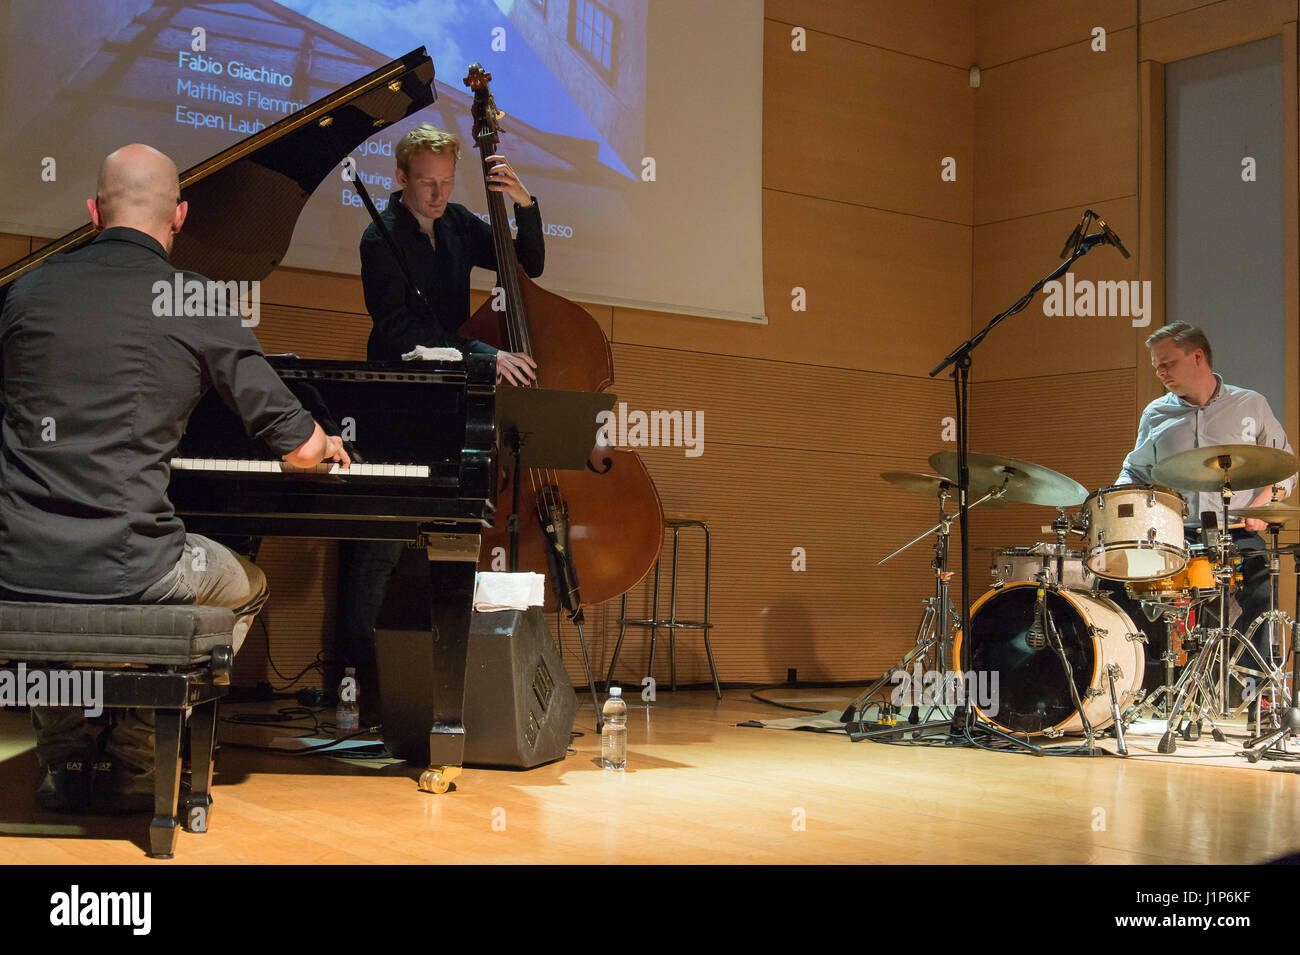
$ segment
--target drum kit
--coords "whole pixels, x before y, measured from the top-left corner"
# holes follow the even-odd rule
[[[969,454],[971,498],[983,493],[970,507],[1013,501],[1057,508],[1057,518],[1041,529],[1055,540],[992,550],[992,587],[972,605],[966,631],[949,596],[949,535],[956,514],[947,509],[956,496],[956,454],[942,451],[929,459],[937,473],[884,472],[886,482],[938,500],[938,523],[878,562],[882,563],[933,535],[935,595],[926,600],[914,647],[844,712],[853,739],[898,735],[899,694],[880,695],[903,674],[912,686],[927,673],[949,696],[931,700],[924,721],[914,696],[908,723],[917,739],[927,727],[948,726],[948,720],[927,722],[942,703],[967,705],[981,728],[1040,753],[1030,740],[1082,733],[1088,754],[1098,753],[1095,736],[1109,729],[1122,756],[1128,753],[1124,730],[1143,713],[1167,722],[1157,751],[1172,754],[1176,736],[1196,740],[1207,721],[1216,740],[1225,739],[1214,719],[1251,709],[1256,735],[1246,743],[1251,762],[1300,732],[1300,712],[1292,706],[1288,686],[1300,683],[1300,628],[1278,605],[1279,557],[1292,554],[1300,571],[1300,545],[1279,545],[1283,525],[1300,522],[1300,508],[1277,501],[1278,486],[1298,470],[1295,455],[1271,447],[1235,444],[1192,448],[1155,465],[1152,484],[1108,486],[1092,492],[1063,474],[1033,463],[997,455]],[[1260,552],[1269,559],[1270,607],[1242,633],[1228,626],[1229,598],[1243,559],[1230,533],[1246,518],[1264,521],[1270,539]],[[1146,694],[1147,636],[1124,607],[1140,607],[1148,622],[1165,625],[1163,684]],[[1220,492],[1222,512],[1200,515],[1204,540],[1199,544],[1187,540],[1187,504],[1180,492]],[[1264,658],[1251,640],[1261,627],[1267,628],[1269,652],[1277,641],[1292,648],[1292,674]],[[1232,493],[1273,486],[1273,499],[1268,505],[1233,509]],[[992,673],[995,700],[960,700],[960,689]],[[1264,732],[1259,700],[1287,709],[1279,727]],[[879,719],[869,724],[860,717],[874,703]],[[1233,689],[1243,696],[1235,711],[1230,707]]]

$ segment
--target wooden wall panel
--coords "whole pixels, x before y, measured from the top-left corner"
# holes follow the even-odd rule
[[[250,685],[265,681],[279,689],[323,652],[328,657],[334,657],[334,606],[337,583],[337,543],[329,541],[268,538],[263,541],[257,562],[267,575],[271,596],[236,658],[234,681],[237,685]],[[295,687],[320,685],[320,672],[311,671]]]
[[[1136,194],[1136,105],[1137,87],[1134,28],[1109,34],[1107,53],[1094,53],[1084,42],[985,71],[975,102],[976,168],[975,221],[978,225],[1056,209],[1070,208]]]
[[[1297,20],[1297,0],[1221,0],[1217,2],[1192,4],[1185,0],[1140,0],[1140,59],[1166,63],[1241,44],[1279,33],[1283,23]]]
[[[975,44],[976,62],[986,70],[1020,58],[1082,42],[1091,43],[1093,27],[1103,27],[1108,35],[1136,25],[1136,0],[1097,0],[1084,4],[1069,0],[979,0],[976,9]]]
[[[362,360],[365,356],[365,345],[371,326],[370,316],[288,306],[262,304],[261,320],[254,330],[265,352],[269,354],[292,352],[304,358],[351,360]]]
[[[1044,314],[1045,297],[1042,292],[1025,310],[1001,323],[982,344],[975,357],[975,379],[982,381],[1134,366],[1134,342],[1143,340],[1153,327],[1134,328],[1132,319],[1121,317],[1049,317]],[[1060,264],[1059,252],[1084,210],[1080,208],[1053,212],[976,228],[972,326],[977,329],[1017,300],[1030,286]],[[1136,259],[1124,259],[1116,249],[1101,245],[1076,262],[1071,270],[1077,281],[1128,281],[1137,278]],[[1128,244],[1137,236],[1135,202],[1131,199],[1091,205]]]
[[[19,236],[0,232],[0,267],[6,266],[24,257],[30,253],[31,239],[26,236]]]
[[[891,488],[874,476],[897,460],[869,453],[808,452],[714,444],[698,462],[660,448],[645,454],[668,512],[704,517],[713,531],[713,642],[722,681],[784,681],[788,667],[798,668],[800,678],[844,680],[876,676],[903,655],[913,638],[922,598],[933,591],[929,548],[919,545],[880,569],[874,562],[934,521],[934,507],[927,499]],[[683,637],[687,662],[679,658],[679,681],[705,682],[708,672],[699,640]],[[644,674],[645,633],[630,637],[617,675],[624,678]],[[700,605],[698,555],[682,566],[683,604],[697,619]],[[648,615],[648,584],[643,584],[629,601],[634,613]],[[602,660],[607,661],[617,634],[610,613],[601,644]],[[808,567],[802,572],[792,569],[792,550],[804,547]],[[666,681],[666,655],[655,676]]]
[[[1165,126],[1164,65],[1150,61],[1139,63],[1140,86],[1139,167],[1138,244],[1138,279],[1150,282],[1156,293],[1153,297],[1149,332],[1166,324],[1165,306]],[[1135,335],[1134,341],[1136,376],[1136,411],[1140,411],[1163,392],[1158,380],[1146,371],[1149,367],[1149,353],[1145,343],[1146,335]]]
[[[764,274],[769,326],[756,326],[615,308],[615,339],[620,342],[923,376],[945,353],[969,334],[970,231],[969,227],[769,191],[764,194]],[[792,312],[792,288],[806,289],[806,312]]]
[[[1084,485],[1091,492],[1112,484],[1136,438],[1138,417],[1134,412],[1134,376],[1132,370],[1121,369],[972,384],[972,450],[1020,458],[1057,470]],[[971,541],[977,546],[1025,546],[1051,537],[1040,532],[1057,515],[1054,509],[1015,502],[1004,509],[981,508],[972,515]],[[980,574],[987,565],[987,553],[981,553]],[[987,579],[975,574],[973,564],[972,579]]]
[[[679,447],[639,450],[656,480],[667,515],[705,519],[713,530],[713,637],[723,680],[764,681],[784,679],[787,667],[798,667],[801,678],[842,679],[874,674],[900,656],[914,633],[921,597],[932,591],[928,546],[921,545],[880,569],[874,562],[934,522],[935,503],[888,485],[877,476],[884,470],[927,470],[926,457],[941,447],[942,418],[952,412],[948,383],[777,362],[755,361],[620,345],[614,350],[622,400],[633,410],[692,410],[704,413],[704,453],[689,459]],[[697,619],[702,609],[702,555],[698,537],[684,531],[679,616]],[[709,674],[701,640],[689,633],[679,642],[678,681],[705,682]],[[646,670],[648,634],[633,630],[620,658],[618,676],[636,682]],[[605,627],[593,627],[590,635],[605,668],[617,636],[615,603],[607,608]],[[649,617],[652,582],[647,580],[629,599],[633,615]],[[806,548],[808,571],[791,570],[793,547]],[[666,642],[656,660],[656,679],[668,680]],[[669,553],[666,549],[661,614],[666,616]],[[576,653],[567,660],[576,680],[579,674]]]
[[[809,30],[837,36],[931,61],[966,68],[973,62],[975,9],[975,0],[910,0],[906,4],[894,0],[766,0],[765,13],[767,19],[784,28],[788,45],[789,27],[799,25]]]
[[[767,188],[970,225],[972,208],[972,96],[967,71],[819,33],[805,52],[793,52],[783,26],[769,21],[765,36],[763,185]],[[956,160],[956,181],[941,181],[941,165],[946,156]]]
[[[291,268],[278,268],[262,282],[262,301],[324,311],[338,311],[356,314],[366,314],[360,275],[346,275]]]

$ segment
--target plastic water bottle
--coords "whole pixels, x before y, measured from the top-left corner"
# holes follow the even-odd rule
[[[338,703],[336,711],[336,733],[340,736],[345,736],[359,731],[359,716],[358,687],[354,667],[346,667],[338,691]]]
[[[602,709],[603,725],[601,740],[603,765],[606,770],[625,771],[627,752],[627,707],[622,697],[621,687],[612,687]]]

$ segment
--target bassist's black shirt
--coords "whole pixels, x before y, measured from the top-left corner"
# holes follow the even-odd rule
[[[496,270],[497,264],[490,226],[460,204],[448,203],[443,214],[433,222],[434,243],[420,230],[419,223],[401,201],[402,191],[393,193],[381,217],[404,256],[415,282],[421,287],[433,314],[426,313],[408,290],[397,262],[373,223],[365,231],[359,246],[365,302],[373,323],[366,356],[371,361],[397,360],[417,345],[458,348],[465,352],[495,354],[496,348],[458,336],[458,330],[470,317],[470,272],[475,267]],[[544,243],[538,202],[527,207],[513,206],[518,233],[514,244],[519,261],[530,278],[542,275],[544,264]]]

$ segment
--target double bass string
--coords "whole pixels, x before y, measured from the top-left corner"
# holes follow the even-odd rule
[[[506,218],[504,200],[499,193],[487,190],[488,194],[494,243],[499,270],[498,279],[506,294],[506,338],[510,351],[532,356],[531,337],[528,332],[522,304],[522,294],[519,288],[515,256]],[[558,479],[550,468],[540,469],[529,467],[528,473],[536,514],[543,527],[546,522],[546,509],[557,507],[560,502],[558,494]],[[540,384],[536,380],[526,383],[525,387],[538,388]],[[483,164],[485,179],[489,168],[485,156]]]

